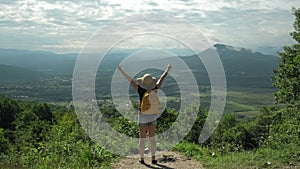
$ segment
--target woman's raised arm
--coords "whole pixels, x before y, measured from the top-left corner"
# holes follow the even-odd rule
[[[131,86],[137,91],[138,90],[138,86],[136,82],[122,69],[120,65],[117,66],[118,69],[125,78],[126,79],[129,81]]]
[[[164,80],[168,73],[172,68],[173,67],[169,64],[166,69],[157,82],[157,87],[160,88],[162,84],[163,80]]]

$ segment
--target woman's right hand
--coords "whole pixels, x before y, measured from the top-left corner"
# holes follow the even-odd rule
[[[118,64],[117,69],[120,71],[122,71],[122,69],[120,65],[121,64]]]

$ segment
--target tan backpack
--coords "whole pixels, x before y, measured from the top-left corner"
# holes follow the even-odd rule
[[[159,109],[160,103],[159,98],[156,92],[152,90],[147,90],[144,94],[142,98],[142,100],[140,104],[140,109],[142,113],[147,114],[157,114],[159,113]]]

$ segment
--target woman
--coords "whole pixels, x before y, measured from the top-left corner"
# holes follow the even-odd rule
[[[152,164],[156,164],[158,162],[155,160],[156,144],[155,137],[155,133],[157,121],[157,114],[147,114],[140,111],[138,116],[139,136],[139,145],[140,159],[140,163],[145,164],[144,159],[144,153],[146,138],[147,133],[148,131],[149,140],[151,145],[150,149],[152,158]],[[160,89],[163,81],[171,69],[171,65],[168,65],[166,69],[159,79],[158,81],[150,74],[146,74],[142,77],[137,79],[137,83],[122,69],[120,65],[118,65],[118,69],[125,78],[129,81],[131,86],[138,92],[140,99],[140,103],[141,103],[144,93],[148,90],[153,90]]]

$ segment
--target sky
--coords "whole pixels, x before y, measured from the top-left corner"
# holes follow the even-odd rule
[[[300,0],[190,0],[100,0],[96,1],[88,0],[70,0],[66,1],[60,0],[0,0],[0,33],[1,39],[0,44],[0,48],[6,48],[36,50],[45,50],[60,53],[78,53],[92,36],[106,25],[133,15],[148,13],[164,13],[185,20],[201,30],[206,37],[213,43],[220,43],[228,45],[253,49],[264,46],[269,46],[280,47],[294,43],[293,39],[289,36],[289,32],[293,31],[293,27],[294,17],[291,10],[293,6],[299,9],[300,5]],[[113,32],[121,34],[123,32]],[[159,18],[155,21],[159,22]],[[182,32],[186,32],[183,28]]]

